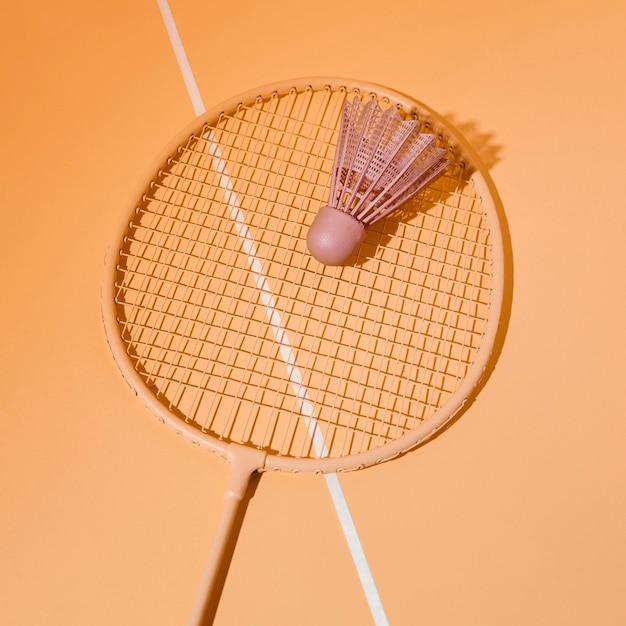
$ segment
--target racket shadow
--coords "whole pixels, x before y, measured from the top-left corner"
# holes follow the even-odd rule
[[[418,445],[416,449],[437,438],[455,424],[467,411],[471,409],[496,368],[503,350],[510,323],[514,296],[514,257],[510,231],[504,205],[496,187],[488,172],[489,168],[500,160],[499,155],[501,146],[491,143],[491,135],[483,134],[474,138],[477,145],[479,155],[474,156],[475,161],[482,157],[485,166],[483,173],[483,179],[490,195],[500,228],[500,234],[502,258],[502,299],[499,320],[490,356],[486,363],[483,371],[474,388],[468,395],[465,403],[459,411],[430,439]],[[474,170],[466,170],[464,182],[468,182]],[[466,133],[468,128],[475,131],[476,126],[472,123],[466,123],[465,127]],[[422,209],[426,211],[433,208],[434,203]]]
[[[492,351],[481,377],[461,408],[439,431],[426,441],[419,444],[416,449],[437,438],[455,424],[473,405],[495,370],[503,349],[508,331],[513,304],[514,284],[514,261],[510,231],[504,206],[496,187],[489,174],[489,169],[500,160],[499,156],[502,146],[493,143],[491,135],[478,132],[476,124],[468,122],[462,126],[465,132],[471,132],[476,148],[473,160],[477,161],[481,159],[484,166],[482,173],[484,182],[489,191],[500,227],[503,269],[502,300],[499,321]],[[439,204],[448,204],[457,191],[469,185],[476,168],[471,162],[468,167],[464,162],[460,174],[453,178],[444,175],[435,184],[428,187],[402,205],[386,219],[368,229],[364,240],[360,247],[354,265],[361,267],[375,258],[378,249],[390,244],[393,238],[397,235],[402,224],[409,224],[418,220],[420,214],[427,214],[436,210]]]

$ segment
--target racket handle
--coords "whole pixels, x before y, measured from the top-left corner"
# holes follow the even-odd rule
[[[196,592],[186,626],[209,626],[213,621],[232,554],[238,531],[237,521],[252,475],[264,467],[266,452],[232,444],[228,455],[231,467],[222,509],[207,558]]]

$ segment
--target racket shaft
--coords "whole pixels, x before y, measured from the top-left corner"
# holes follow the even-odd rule
[[[230,462],[231,470],[218,523],[199,583],[186,626],[209,626],[213,621],[237,536],[239,527],[238,518],[243,508],[243,504],[252,474],[263,467],[266,454],[256,449],[249,449],[242,446],[231,446]]]

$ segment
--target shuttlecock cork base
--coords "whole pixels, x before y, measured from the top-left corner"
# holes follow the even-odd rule
[[[318,261],[331,266],[343,264],[352,256],[365,236],[365,228],[363,224],[349,214],[329,206],[325,206],[320,209],[307,234],[307,245],[310,252]]]
[[[310,253],[319,261],[327,265],[342,265],[356,252],[368,226],[384,218],[440,176],[451,162],[445,158],[447,150],[437,147],[435,134],[421,133],[419,119],[404,120],[396,107],[390,107],[384,110],[373,97],[366,104],[356,97],[344,103],[332,172],[328,206],[322,207],[310,227],[307,242]]]

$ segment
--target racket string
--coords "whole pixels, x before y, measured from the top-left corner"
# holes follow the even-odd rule
[[[484,241],[471,248],[452,233],[480,234],[482,226],[463,223],[465,213],[480,214],[481,206],[459,207],[478,200],[456,180],[454,190],[438,190],[447,197],[430,202],[441,214],[435,216],[422,209],[403,224],[392,219],[371,236],[362,253],[379,244],[379,253],[358,265],[322,273],[303,248],[304,228],[325,198],[334,142],[337,107],[321,108],[305,123],[288,117],[311,116],[312,95],[305,101],[292,93],[291,99],[270,99],[276,107],[265,112],[263,102],[221,118],[211,130],[242,212],[284,331],[302,376],[301,384],[315,408],[315,419],[324,429],[324,440],[331,454],[340,456],[383,445],[427,418],[469,367],[485,314],[482,301],[471,310],[471,298],[483,291],[488,305],[488,269],[474,266],[488,253]],[[131,228],[118,279],[120,326],[138,367],[171,405],[187,419],[222,438],[246,442],[287,455],[310,456],[315,453],[302,425],[302,404],[281,355],[281,345],[267,319],[267,307],[250,272],[250,255],[241,250],[241,235],[233,228],[233,215],[219,183],[219,170],[208,139],[196,136],[172,159]],[[457,203],[454,213],[448,223],[445,212]],[[393,230],[396,245],[384,247]],[[259,169],[273,176],[254,178]],[[459,345],[442,352],[457,337]],[[226,417],[216,417],[224,408]]]

